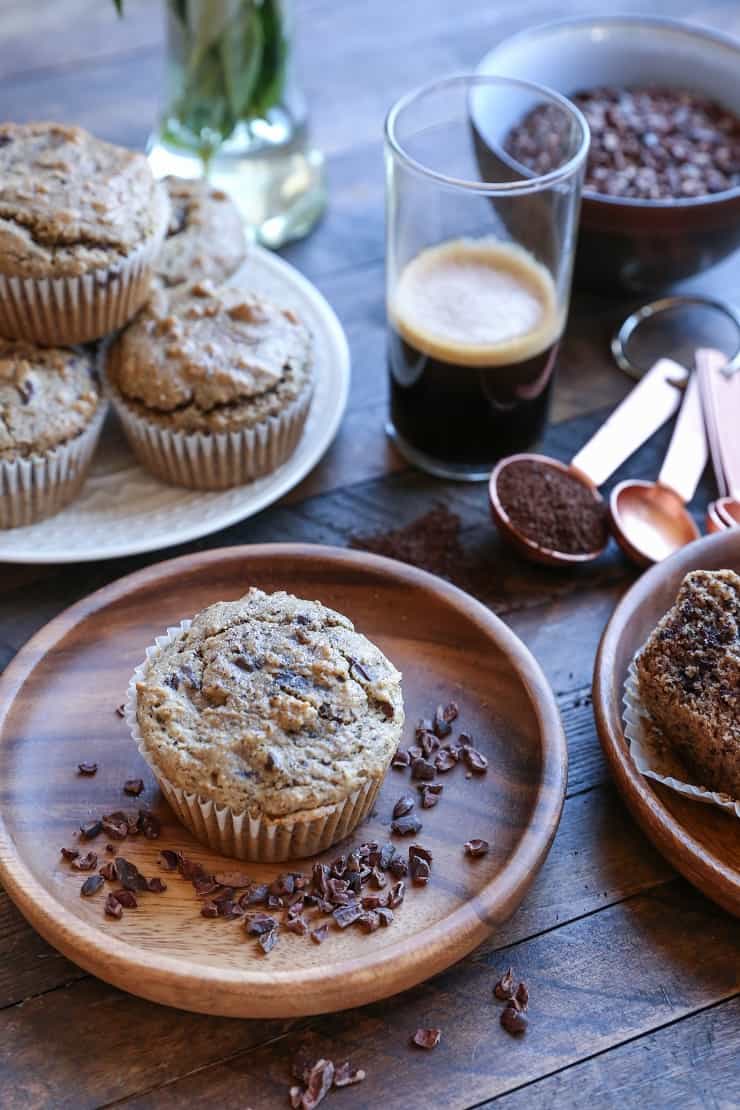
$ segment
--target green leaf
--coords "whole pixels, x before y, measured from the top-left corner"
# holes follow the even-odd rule
[[[238,120],[249,114],[250,103],[260,72],[263,57],[264,37],[262,25],[257,11],[250,5],[244,7],[237,20],[222,34],[219,44],[224,74],[224,80],[233,117]]]
[[[187,0],[170,0],[170,6],[176,18],[185,26],[187,26]]]
[[[188,0],[188,24],[191,34],[190,61],[194,69],[211,46],[218,43],[221,37],[238,17],[244,0]],[[248,7],[252,8],[252,1],[248,0]]]
[[[260,9],[264,33],[263,61],[258,83],[252,102],[251,109],[253,115],[263,115],[282,98],[288,51],[288,45],[283,29],[280,6],[281,0],[264,0]]]
[[[113,0],[118,16],[121,17],[123,16],[123,0]]]

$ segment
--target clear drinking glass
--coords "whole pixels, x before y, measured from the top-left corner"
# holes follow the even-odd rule
[[[469,480],[487,479],[493,464],[503,455],[531,449],[545,426],[557,351],[567,315],[583,174],[589,142],[588,125],[579,110],[564,97],[533,84],[507,78],[460,76],[434,82],[402,98],[389,112],[385,128],[387,228],[386,258],[390,416],[387,431],[407,460],[436,475]]]

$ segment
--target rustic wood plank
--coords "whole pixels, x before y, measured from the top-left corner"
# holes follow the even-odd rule
[[[381,1105],[390,1109],[417,1105],[420,1095],[429,1104],[463,1108],[505,1092],[646,1033],[662,1024],[734,995],[740,983],[736,924],[679,881],[485,958],[468,962],[391,1001],[309,1022],[309,1031],[299,1031],[128,1102],[136,1109],[185,1107],[206,1099],[216,1102],[235,1090],[261,1110],[285,1105],[291,1061],[301,1044],[338,1061],[349,1057],[367,1071],[366,1082],[342,1092],[342,1104],[350,1110]],[[498,1027],[501,1005],[493,1001],[491,991],[498,976],[510,964],[530,988],[530,1026],[525,1036],[515,1041]],[[421,1053],[408,1046],[408,1038],[418,1026],[440,1026],[443,1041],[433,1053]],[[697,966],[696,936],[712,936]]]
[[[736,997],[677,1022],[672,1022],[655,1032],[480,1106],[478,1110],[501,1110],[586,1110],[597,1105],[602,1110],[627,1110],[631,1108],[680,1106],[685,1110],[729,1110],[737,1105],[737,1092],[740,1081],[740,1062],[738,1058],[738,1031],[740,1027],[740,998]]]
[[[64,958],[60,953],[50,946],[27,924],[6,893],[0,889],[0,1009],[53,989],[85,976],[84,972]]]

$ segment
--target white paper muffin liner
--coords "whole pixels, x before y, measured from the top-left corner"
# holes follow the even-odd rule
[[[740,818],[740,799],[735,799],[724,793],[713,791],[686,781],[687,769],[673,752],[669,744],[663,741],[648,711],[641,702],[635,661],[639,651],[630,664],[624,690],[624,731],[630,746],[630,752],[637,768],[644,776],[661,783],[678,793],[695,801],[716,806]]]
[[[242,485],[275,470],[287,460],[298,445],[309,411],[313,390],[311,384],[280,414],[267,418],[254,427],[227,433],[185,433],[166,429],[138,414],[114,387],[110,388],[111,399],[122,424],[132,450],[143,466],[159,478],[171,484],[199,490],[218,490]]]
[[[270,863],[308,857],[322,852],[349,835],[372,811],[382,780],[373,778],[341,802],[277,818],[237,811],[210,799],[181,789],[166,779],[146,748],[137,719],[137,683],[142,679],[148,661],[164,647],[190,627],[191,620],[183,620],[179,626],[170,628],[147,649],[145,659],[135,670],[130,680],[124,704],[124,717],[141,754],[153,773],[166,799],[178,818],[198,840],[220,854],[253,862]]]
[[[31,341],[43,346],[68,346],[95,340],[121,327],[132,318],[148,297],[151,280],[167,227],[169,210],[168,205],[163,208],[163,218],[157,230],[135,250],[112,266],[75,276],[49,277],[28,277],[0,274],[0,336]]]
[[[12,460],[0,460],[0,530],[26,526],[55,514],[75,497],[84,481],[90,466],[107,410],[107,402],[102,398],[95,413],[87,427],[73,439],[40,455]]]

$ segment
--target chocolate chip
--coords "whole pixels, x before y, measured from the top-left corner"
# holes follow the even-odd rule
[[[131,796],[138,796],[144,791],[144,783],[143,779],[140,778],[136,779],[130,779],[125,781],[123,788],[124,793]]]
[[[516,990],[516,985],[512,970],[510,967],[502,976],[495,985],[493,992],[496,998],[502,1001],[506,1001],[510,1000],[514,997]]]
[[[403,836],[416,834],[422,829],[422,822],[416,814],[410,814],[391,822],[391,829],[393,833]]]
[[[486,854],[489,850],[489,843],[485,840],[478,838],[474,838],[465,843],[464,850],[467,855],[473,858],[477,858]]]
[[[415,799],[413,795],[408,792],[404,792],[398,799],[394,806],[392,814],[393,818],[397,819],[406,815],[415,807]]]
[[[30,379],[25,379],[25,380],[17,384],[16,388],[23,405],[29,404],[35,392],[35,389],[33,383]]]
[[[95,894],[104,885],[104,879],[99,873],[88,877],[83,883],[80,890],[81,897],[89,897]]]
[[[436,1047],[440,1043],[441,1037],[441,1030],[437,1028],[419,1028],[413,1035],[411,1040],[414,1045],[425,1050],[430,1050]]]
[[[509,1001],[501,1013],[500,1022],[501,1026],[511,1035],[520,1035],[524,1033],[527,1027],[528,1023],[527,1019],[519,1009],[514,1001]]]
[[[358,682],[360,678],[368,683],[371,682],[371,678],[365,667],[356,660],[350,658],[349,660],[350,664],[349,671],[350,678]]]
[[[83,776],[93,776],[97,773],[98,765],[96,762],[82,762],[78,764],[78,773]]]

